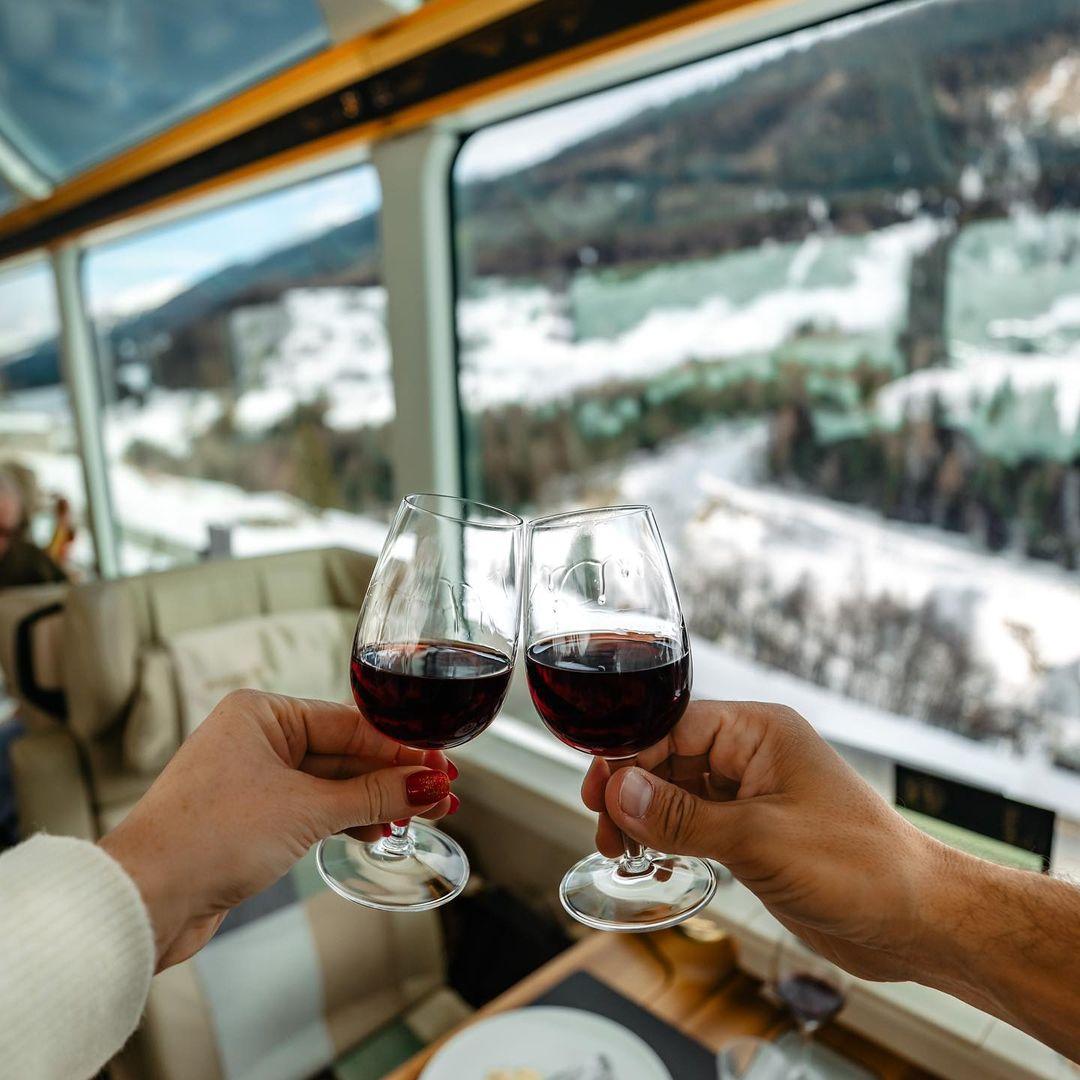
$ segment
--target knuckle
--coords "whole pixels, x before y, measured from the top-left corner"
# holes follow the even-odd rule
[[[778,703],[772,703],[768,706],[773,712],[777,720],[789,726],[799,726],[805,723],[804,718],[794,709],[786,704]]]
[[[242,707],[252,705],[263,696],[259,691],[248,688],[240,688],[232,690],[223,698],[222,703],[227,703],[232,706],[237,707]]]
[[[693,808],[690,798],[678,788],[673,788],[661,811],[660,823],[664,836],[680,840],[685,839],[692,825],[693,815]]]
[[[787,736],[793,738],[800,738],[805,736],[812,728],[808,721],[796,710],[786,704],[768,704],[771,725],[780,729]]]
[[[363,785],[357,810],[361,817],[363,825],[389,820],[391,816],[389,794],[384,783],[377,776],[373,776]]]

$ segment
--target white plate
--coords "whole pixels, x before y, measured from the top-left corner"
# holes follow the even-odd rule
[[[534,1069],[546,1080],[558,1071],[583,1066],[601,1052],[608,1056],[616,1080],[672,1080],[671,1075],[655,1052],[634,1033],[609,1019],[580,1010],[560,1007],[536,1006],[502,1013],[469,1026],[448,1042],[431,1060],[421,1075],[421,1080],[484,1080],[495,1069]]]

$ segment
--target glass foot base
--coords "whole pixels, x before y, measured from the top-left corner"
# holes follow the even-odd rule
[[[320,841],[316,851],[316,867],[327,885],[341,897],[361,905],[386,911],[424,911],[446,904],[461,892],[469,878],[469,862],[462,848],[447,835],[421,822],[413,821],[409,826],[410,851],[406,854],[395,853],[392,842],[364,843],[343,835],[336,835]]]
[[[811,1042],[805,1050],[802,1040],[796,1031],[788,1031],[773,1044],[787,1057],[791,1069],[788,1075],[794,1078],[798,1076],[797,1069],[802,1067],[806,1080],[872,1080],[872,1074],[865,1069],[818,1042]]]
[[[626,932],[645,932],[677,925],[701,910],[711,900],[716,888],[716,878],[710,866],[699,858],[651,853],[652,861],[649,870],[639,876],[620,873],[620,863],[595,853],[575,865],[565,876],[560,887],[560,899],[566,911],[577,920],[595,929]]]

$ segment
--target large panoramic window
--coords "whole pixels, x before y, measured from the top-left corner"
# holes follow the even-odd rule
[[[23,516],[19,542],[45,552],[49,560],[71,576],[80,577],[90,572],[94,564],[93,544],[85,522],[85,489],[69,397],[61,375],[56,299],[51,269],[45,257],[15,268],[0,271],[0,470],[20,488]],[[4,585],[37,583],[52,575],[37,555],[28,557],[25,548],[8,561],[0,557],[0,575]],[[2,540],[5,558],[9,550],[6,535]]]
[[[470,490],[491,502],[528,511],[623,502],[651,502],[667,539],[692,628],[727,664],[728,690],[787,701],[801,685],[858,725],[883,716],[905,720],[914,744],[931,726],[1080,771],[1080,235],[1080,10],[1072,0],[926,0],[889,5],[484,129],[468,138],[455,166],[459,371]]]
[[[373,167],[364,164],[93,249],[85,260],[85,282],[96,333],[104,406],[104,435],[123,566],[129,572],[209,556],[249,554],[326,543],[368,546],[379,538],[390,495],[388,433],[394,410],[385,325],[385,295],[378,274],[378,181]]]

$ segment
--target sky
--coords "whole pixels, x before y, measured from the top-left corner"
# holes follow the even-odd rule
[[[374,211],[381,202],[377,176],[372,165],[362,165],[166,225],[92,250],[85,259],[84,274],[88,306],[94,316],[128,315],[160,303],[206,275],[233,263],[248,261]]]
[[[0,273],[0,360],[56,332],[58,323],[52,274],[47,263],[43,257],[33,263]]]
[[[373,166],[361,165],[236,204],[174,222],[91,250],[85,257],[83,271],[89,311],[97,317],[129,315],[160,303],[196,281],[228,265],[251,259],[372,212],[381,204],[378,180]],[[45,259],[0,274],[0,360],[57,332],[57,319],[52,277]]]

